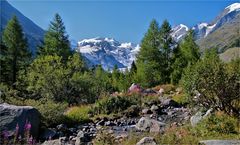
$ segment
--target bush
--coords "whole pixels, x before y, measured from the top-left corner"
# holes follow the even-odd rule
[[[83,73],[84,69],[83,63],[79,54],[75,54],[71,57],[69,57],[67,64],[62,63],[62,58],[56,55],[52,56],[41,56],[35,59],[29,68],[24,80],[26,84],[28,90],[34,98],[37,96],[41,98],[45,98],[54,100],[59,102],[66,101],[71,104],[77,103],[79,104],[84,102],[85,103],[94,102],[96,98],[96,93],[95,95],[91,89],[93,83],[90,77],[87,73]]]
[[[240,76],[239,67],[240,65],[239,60],[228,64],[223,63],[219,58],[218,54],[212,50],[206,52],[202,60],[201,60],[194,65],[187,68],[181,82],[185,91],[188,95],[190,100],[193,100],[193,95],[196,90],[200,95],[196,103],[204,106],[207,108],[213,107],[214,108],[218,108],[230,114],[233,113],[238,116],[238,108],[232,104],[237,101],[240,97],[239,89],[240,85],[240,81],[239,80]]]
[[[29,105],[32,106],[38,110],[41,114],[42,120],[41,118],[42,123],[46,126],[51,126],[60,124],[65,122],[64,111],[65,111],[67,107],[67,103],[57,103],[53,101],[49,100],[41,99],[43,100],[27,100],[25,101],[25,105]]]
[[[216,112],[215,114],[205,119],[198,124],[195,129],[197,134],[198,135],[202,136],[206,136],[214,134],[236,134],[240,133],[239,128],[238,128],[240,124],[239,123],[237,119],[225,114],[222,112]]]
[[[96,102],[91,111],[92,111],[93,114],[103,114],[118,113],[124,110],[125,110],[132,105],[136,104],[136,103],[134,99],[135,98],[120,96],[114,96],[110,97],[105,97],[100,100]]]
[[[89,113],[88,115],[90,108],[90,106],[74,106],[76,107],[72,107],[67,110],[65,114],[66,118],[69,123],[84,123],[90,121],[89,117]]]
[[[189,103],[189,101],[187,95],[188,94],[181,93],[179,94],[175,94],[172,98],[173,100],[182,105],[185,105]]]
[[[23,100],[25,99],[21,98],[18,97],[19,91],[15,90],[8,86],[2,83],[0,83],[0,103],[7,103],[15,105],[23,105]]]

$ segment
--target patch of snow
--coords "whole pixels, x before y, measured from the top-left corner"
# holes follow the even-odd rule
[[[86,43],[97,43],[103,41],[98,38],[100,37],[95,37],[97,38],[85,39],[81,40],[83,41],[78,42],[78,44],[81,43],[85,42]]]
[[[132,47],[132,43],[128,42],[130,43],[120,43],[122,44],[118,47],[124,48],[128,48]]]
[[[186,25],[180,24],[180,25],[183,29],[184,27],[187,32],[189,29]]]
[[[214,25],[210,26],[207,27],[206,32],[204,37],[206,37],[211,31],[212,33],[212,31],[216,25],[215,23]]]
[[[198,24],[198,29],[203,29],[203,28],[208,26],[208,24],[206,23],[202,23]]]
[[[189,30],[189,28],[185,25],[181,24],[177,26],[172,29],[172,31],[171,35],[176,42],[180,41],[187,33]]]
[[[232,12],[233,11],[239,11],[240,9],[240,3],[234,3],[232,4],[225,8],[225,9],[229,9],[228,13]]]

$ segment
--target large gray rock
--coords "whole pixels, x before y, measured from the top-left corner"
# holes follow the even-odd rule
[[[88,142],[90,142],[90,139],[89,134],[82,132],[84,131],[79,131],[77,135],[75,145],[84,145]]]
[[[164,131],[164,128],[166,124],[150,118],[148,117],[142,117],[138,122],[136,125],[136,129],[140,130],[141,131],[151,132],[155,132],[159,133]]]
[[[213,109],[212,108],[210,109],[205,113],[204,113],[200,111],[195,114],[195,115],[190,118],[190,121],[192,126],[196,126],[200,121],[208,116],[209,116]]]
[[[202,142],[201,140],[199,144],[202,145],[240,145],[240,140],[203,140]]]
[[[166,108],[170,106],[173,107],[180,107],[180,105],[175,101],[171,99],[165,98],[160,98],[161,104],[161,106]]]
[[[19,106],[11,105],[4,103],[2,104],[0,104],[0,118],[1,116],[0,122],[0,126],[1,130],[5,130],[8,131],[12,136],[14,133],[17,125],[18,123],[19,129],[19,134],[23,135],[24,133],[24,127],[27,121],[28,122],[31,124],[31,128],[30,132],[33,137],[37,137],[38,136],[40,120],[40,114],[37,109],[34,108],[30,106]]]
[[[153,137],[145,137],[141,139],[136,145],[157,145]]]
[[[41,145],[61,145],[61,141],[60,143],[59,139],[55,139],[57,140],[52,140],[46,141]]]

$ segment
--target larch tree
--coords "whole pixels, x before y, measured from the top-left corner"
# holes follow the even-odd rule
[[[160,50],[162,54],[161,59],[161,67],[162,65],[160,72],[161,70],[161,83],[169,83],[170,81],[171,63],[172,57],[172,51],[174,46],[174,42],[172,38],[171,33],[172,29],[171,26],[167,20],[165,20],[161,26],[160,29]]]
[[[142,86],[146,87],[150,87],[156,85],[160,83],[161,75],[159,70],[161,69],[160,60],[161,62],[161,53],[159,49],[160,48],[159,31],[159,26],[156,20],[152,20],[152,21],[146,34],[145,34],[143,39],[142,39],[140,51],[138,54],[137,59],[137,80]]]
[[[2,67],[2,63],[0,68],[5,70],[5,75],[8,75],[9,80],[6,80],[8,84],[14,87],[17,80],[17,76],[19,71],[26,68],[26,65],[28,65],[31,59],[31,53],[28,48],[27,41],[27,40],[24,35],[22,28],[16,16],[13,16],[13,17],[8,23],[5,28],[3,32],[2,40],[3,44],[6,48],[1,51],[1,55],[3,62],[4,60],[3,64],[9,64]]]
[[[39,47],[38,54],[41,55],[53,55],[55,54],[62,57],[64,62],[65,61],[66,61],[71,54],[71,52],[70,43],[68,39],[68,35],[66,34],[66,30],[63,22],[62,19],[59,14],[55,14],[53,21],[50,22],[50,25],[44,37],[43,47]]]

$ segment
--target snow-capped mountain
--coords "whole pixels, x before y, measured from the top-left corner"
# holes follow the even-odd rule
[[[139,45],[135,45],[131,43],[120,43],[117,41],[111,38],[102,38],[98,37],[96,38],[89,39],[85,39],[83,40],[78,42],[78,45],[76,51],[80,52],[84,58],[85,57],[90,63],[90,65],[102,65],[102,67],[106,70],[112,70],[116,64],[120,70],[121,69],[122,69],[130,67],[133,60],[135,60],[136,55],[140,48]]]
[[[179,25],[174,27],[172,30],[171,36],[173,37],[176,42],[181,41],[187,33],[189,29],[186,25],[181,24]]]
[[[0,2],[1,10],[0,8],[1,14],[0,12],[1,18],[0,32],[1,34],[4,28],[7,24],[7,23],[12,17],[12,16],[16,15],[22,27],[26,37],[27,37],[29,43],[29,47],[34,54],[36,50],[36,46],[40,44],[43,39],[44,31],[43,29],[38,26],[28,18],[26,17],[20,12],[12,6],[5,0],[1,0]]]
[[[236,16],[240,13],[240,3],[234,3],[225,8],[212,22],[208,23],[204,22],[205,23],[200,23],[191,28],[195,32],[195,36],[196,40],[199,40],[206,37],[213,32],[218,29],[225,24],[236,20]],[[172,37],[173,35],[174,40],[179,41],[183,39],[189,29],[188,28],[188,27],[182,24],[179,25],[173,28]]]
[[[133,60],[135,60],[136,56],[140,49],[140,45],[135,45],[131,43],[120,43],[114,39],[108,38],[101,38],[97,37],[99,38],[85,39],[78,42],[77,51],[81,53],[87,60],[91,65],[97,65],[101,64],[105,70],[112,70],[115,64],[121,69],[124,68],[129,68]],[[194,30],[197,42],[204,40],[203,42],[199,42],[201,48],[201,44],[202,45],[207,48],[210,44],[206,43],[207,45],[206,47],[204,44],[205,39],[217,31],[221,30],[224,27],[230,23],[237,24],[238,20],[240,25],[239,19],[240,13],[240,3],[234,3],[224,9],[222,13],[214,20],[210,23],[200,23],[191,28],[183,24],[178,25],[172,29],[172,33],[171,34],[174,40],[178,42],[181,41],[190,29]],[[220,47],[220,43],[218,43],[217,46],[210,46],[213,47]],[[223,35],[227,33],[233,33],[227,30]],[[211,40],[206,40],[213,44],[212,37]],[[219,41],[214,39],[214,43],[215,42]],[[219,39],[220,42],[223,39]],[[222,37],[224,36],[219,36]]]

